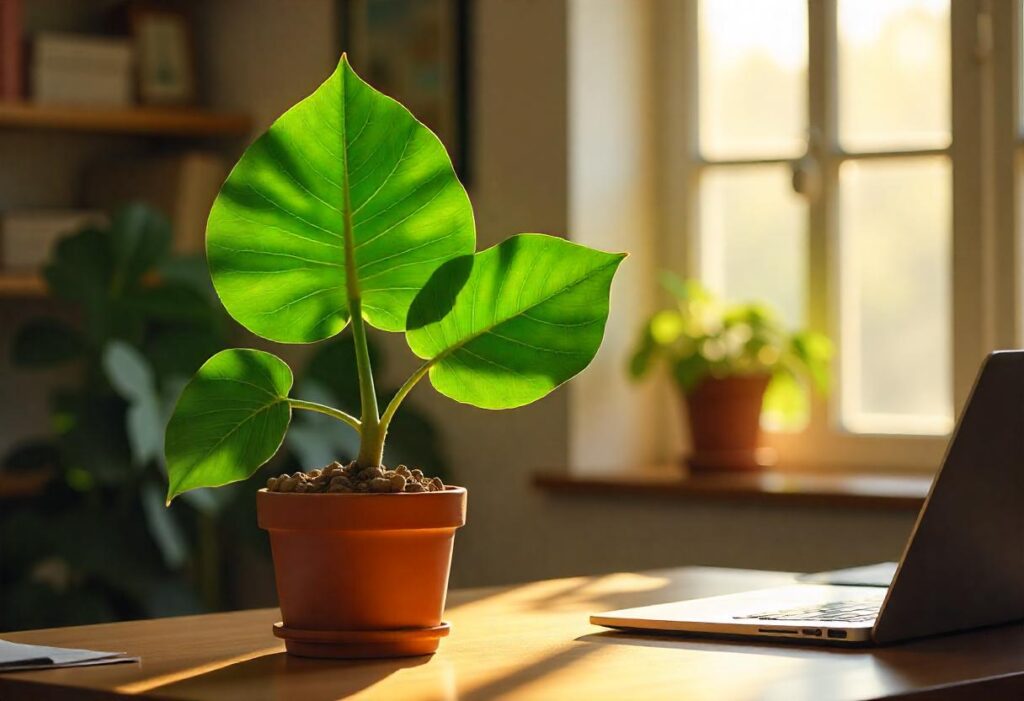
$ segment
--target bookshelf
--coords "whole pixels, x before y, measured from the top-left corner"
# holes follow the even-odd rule
[[[48,292],[46,282],[40,274],[32,273],[23,273],[1,272],[0,277],[0,298],[35,298],[47,296]]]
[[[246,114],[207,111],[193,108],[155,108],[151,107],[101,108],[39,104],[28,102],[0,102],[0,129],[56,130],[81,132],[179,137],[217,137],[244,136],[250,132],[251,120]]]

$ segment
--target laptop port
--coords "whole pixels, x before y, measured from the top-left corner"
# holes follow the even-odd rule
[[[807,636],[822,637],[822,630],[819,628],[806,628],[801,631],[803,635]]]
[[[826,633],[829,638],[842,639],[847,638],[847,631],[843,630],[831,629]]]
[[[758,627],[758,632],[767,634],[778,635],[797,635],[798,631],[794,629],[770,628],[762,628]]]

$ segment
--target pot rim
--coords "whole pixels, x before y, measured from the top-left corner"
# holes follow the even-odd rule
[[[442,491],[413,493],[291,493],[269,492],[264,488],[257,491],[257,519],[260,527],[270,531],[372,531],[454,529],[465,525],[467,492],[464,487],[448,486]],[[393,498],[398,496],[409,497],[405,499]]]
[[[393,497],[397,496],[412,497],[420,497],[445,494],[467,493],[466,488],[454,485],[445,485],[444,490],[432,492],[390,492],[386,493],[376,492],[308,492],[299,493],[291,492],[270,492],[265,486],[256,491],[270,495],[274,498],[281,497],[299,497],[312,496],[338,498],[365,497]]]

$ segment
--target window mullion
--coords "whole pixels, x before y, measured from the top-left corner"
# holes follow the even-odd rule
[[[996,309],[998,293],[996,239],[991,215],[992,151],[989,135],[994,107],[991,80],[992,55],[979,55],[980,14],[990,5],[984,0],[965,0],[951,3],[952,156],[953,166],[953,358],[954,404],[958,413],[968,396],[978,367],[985,354],[996,345]]]
[[[838,174],[836,122],[836,0],[808,0],[808,93],[809,155],[818,165],[821,181],[820,194],[809,202],[808,299],[808,322],[810,327],[837,339],[839,331],[835,288],[836,256],[836,187]],[[822,439],[833,424],[832,400],[814,398],[808,432]],[[838,381],[832,385],[838,389]]]

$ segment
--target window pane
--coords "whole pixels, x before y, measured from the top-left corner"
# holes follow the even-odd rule
[[[854,432],[943,434],[951,429],[953,420],[951,373],[951,167],[946,157],[846,161],[840,168],[841,354],[840,358],[842,423]]]
[[[773,306],[790,327],[803,326],[805,322],[807,235],[805,201],[791,189],[789,168],[783,165],[709,167],[703,173],[700,189],[700,231],[701,275],[708,286],[732,302],[763,301]]]
[[[842,146],[851,151],[944,147],[950,143],[950,29],[948,0],[838,0],[839,135]]]
[[[795,155],[801,152],[806,139],[807,83],[807,31],[806,0],[701,0],[699,16],[699,120],[701,151],[705,157],[716,159]]]

